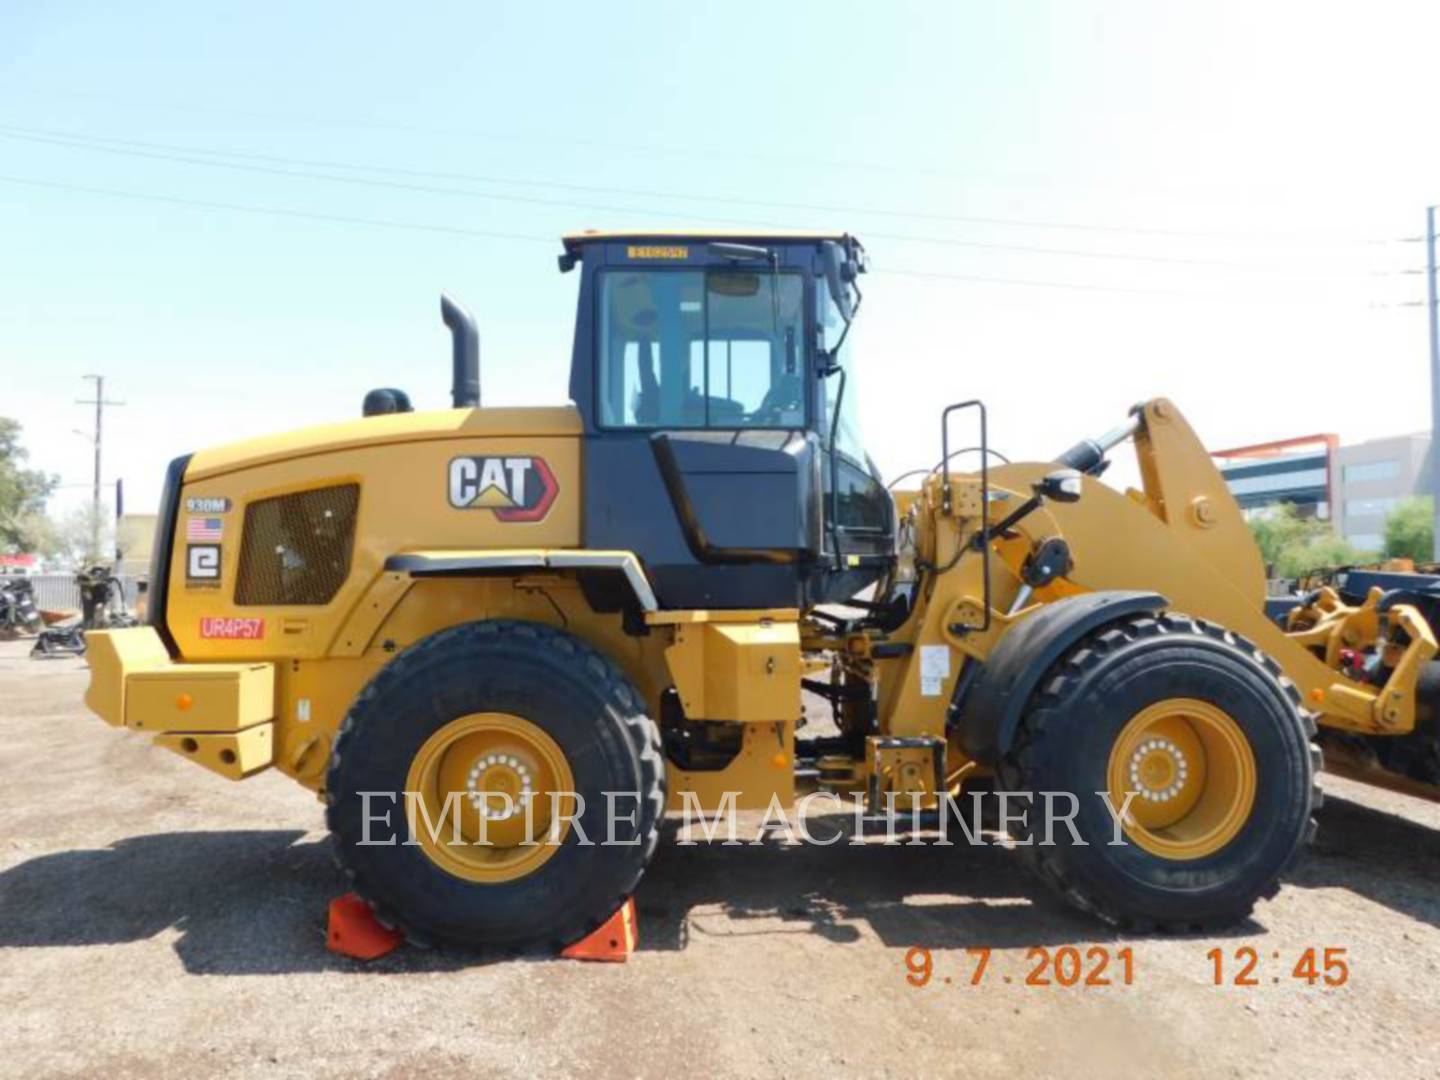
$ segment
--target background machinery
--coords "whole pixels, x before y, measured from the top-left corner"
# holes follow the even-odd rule
[[[864,250],[851,236],[586,234],[565,238],[560,268],[580,271],[569,408],[481,408],[475,324],[452,300],[441,303],[454,346],[453,409],[416,414],[401,390],[372,391],[358,420],[197,452],[172,463],[164,495],[146,627],[90,633],[91,709],[232,780],[274,766],[323,796],[338,858],[359,893],[415,939],[511,946],[575,941],[605,920],[634,888],[656,846],[665,808],[765,808],[815,786],[859,799],[875,815],[896,804],[940,812],[971,783],[1034,794],[1007,826],[1039,876],[1069,901],[1119,926],[1188,928],[1235,922],[1272,891],[1312,828],[1315,720],[1344,733],[1389,737],[1414,731],[1434,636],[1402,596],[1362,616],[1383,663],[1365,675],[1333,660],[1323,617],[1284,630],[1265,617],[1261,559],[1219,474],[1177,409],[1162,399],[1135,408],[1122,426],[1044,463],[991,465],[980,403],[954,405],[942,414],[941,463],[915,489],[890,496],[860,443],[848,332],[860,303]],[[1120,493],[1099,480],[1110,451],[1133,439],[1143,488]],[[953,471],[950,429],[968,420],[981,430],[977,472]],[[802,689],[831,701],[839,734],[806,738]]]
[[[1283,627],[1329,665],[1360,682],[1374,686],[1388,683],[1405,654],[1414,627],[1432,631],[1440,622],[1440,575],[1431,568],[1423,572],[1378,567],[1346,567],[1313,573],[1301,582],[1301,592],[1291,599],[1269,602]],[[1440,800],[1440,689],[1440,661],[1415,666],[1415,713],[1413,726],[1393,724],[1379,732],[1325,726],[1319,734],[1327,769],[1354,779],[1433,800]]]
[[[27,577],[5,575],[0,577],[0,639],[11,639],[20,635],[38,633],[44,625],[39,609],[35,606],[33,584]]]
[[[32,658],[45,659],[85,654],[86,649],[86,634],[90,631],[128,628],[137,626],[140,620],[130,611],[122,581],[108,565],[95,564],[78,569],[74,578],[81,599],[81,610],[78,620],[70,619],[39,630],[31,654]]]

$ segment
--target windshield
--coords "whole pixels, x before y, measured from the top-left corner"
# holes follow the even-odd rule
[[[851,335],[845,334],[846,321],[828,289],[822,282],[817,285],[817,319],[823,349],[830,350],[843,341],[834,360],[844,372],[844,393],[840,405],[839,427],[836,433],[836,449],[858,464],[865,464],[867,460],[860,432],[858,413],[859,390],[852,361]],[[826,436],[834,423],[836,400],[842,382],[840,374],[835,374],[825,380]]]
[[[805,426],[803,280],[798,273],[718,269],[699,271],[664,270],[608,272],[601,277],[600,421],[606,426],[743,428]]]

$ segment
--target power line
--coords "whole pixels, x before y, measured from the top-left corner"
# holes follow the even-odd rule
[[[1272,302],[1273,297],[1266,295],[1244,297],[1223,293],[1206,293],[1168,289],[1097,285],[1089,283],[1056,281],[976,275],[905,267],[872,267],[870,272],[875,274],[1005,285],[1025,286],[1049,289],[1115,293],[1212,301],[1255,300],[1264,303]],[[1396,303],[1372,303],[1364,305],[1368,309],[1383,309],[1424,306],[1423,301]]]
[[[1307,233],[1224,232],[1008,218],[978,215],[958,215],[868,206],[818,204],[647,189],[567,183],[559,181],[481,175],[472,173],[411,169],[325,160],[287,158],[273,155],[180,146],[81,133],[0,125],[0,129],[17,134],[50,139],[84,140],[133,147],[284,164],[381,173],[410,177],[547,188],[558,190],[671,199],[739,206],[759,206],[826,213],[857,214],[915,220],[946,221],[953,223],[1052,230],[1069,230],[1168,237],[1226,238],[1264,236],[1274,237],[1312,235]],[[1373,241],[1354,241],[1367,244]]]
[[[455,177],[483,183],[520,185],[528,181],[458,174],[451,174],[242,153],[62,133],[0,125],[0,137],[94,152],[115,154],[255,173],[387,189],[620,214],[674,218],[673,212],[418,184],[408,182],[316,173],[310,167],[393,173],[399,175]],[[1134,262],[1162,265],[1211,267],[1248,273],[1309,276],[1378,277],[1410,271],[1320,270],[1270,266],[1231,260],[1051,247],[866,230],[866,235],[876,239],[1029,255]],[[542,182],[534,185],[574,191],[601,191],[637,196],[711,201],[708,196],[639,189],[601,188],[555,182]],[[755,204],[819,212],[868,213],[865,209],[762,201]],[[789,224],[736,218],[711,218],[713,223],[747,227],[782,228]],[[721,198],[714,201],[743,206],[746,200]],[[245,164],[246,160],[273,164]],[[207,160],[228,157],[244,160]]]
[[[962,281],[989,284],[1024,286],[1052,289],[1176,297],[1191,299],[1225,299],[1224,295],[1214,295],[1174,290],[1095,285],[1087,283],[1050,281],[1030,279],[975,275],[910,268],[877,267],[870,269],[872,273],[931,279]]]
[[[42,189],[136,200],[199,209],[218,210],[353,226],[465,236],[492,240],[555,243],[555,236],[474,229],[457,226],[296,210],[288,208],[206,200],[155,193],[130,191],[0,174],[0,182]],[[1211,301],[1231,299],[1222,294],[1207,294],[994,276],[960,274],[914,268],[880,266],[871,269],[876,274],[932,278],[982,284],[1184,298]]]
[[[128,191],[22,177],[0,175],[0,182],[48,189],[139,200],[204,209],[210,209],[302,219],[339,224],[460,235],[488,239],[554,243],[555,237],[471,229],[462,227],[380,219],[206,200],[160,194]]]
[[[803,169],[807,173],[824,170],[978,179],[989,185],[1054,188],[1057,183],[1049,176],[1038,179],[1032,174],[1011,174],[940,168],[926,163],[864,160],[853,157],[826,159],[811,154],[789,155],[740,150],[731,145],[721,148],[671,140],[662,144],[630,143],[541,134],[421,125],[343,117],[306,115],[289,110],[283,113],[172,101],[143,101],[117,102],[113,95],[101,95],[64,88],[42,90],[10,89],[9,95],[41,96],[49,105],[58,97],[102,102],[131,109],[145,109],[300,124],[321,128],[383,131],[453,138],[458,137],[546,146],[561,145],[662,156],[756,161]],[[1024,227],[1090,229],[1121,232],[1151,232],[1158,235],[1224,236],[1220,233],[1136,229],[1120,226],[1049,224],[1017,221],[1009,223]],[[1318,229],[1269,233],[1273,236],[1323,235]],[[1078,186],[1113,191],[1114,184],[1087,184],[1082,181]],[[1200,197],[1190,201],[1225,204],[1234,201]],[[1067,186],[1077,186],[1075,180],[1066,179]]]
[[[758,200],[649,189],[610,187],[402,168],[218,150],[0,125],[0,135],[80,149],[158,158],[212,167],[243,168],[228,161],[213,162],[180,154],[268,162],[280,164],[487,183],[715,203],[738,206],[764,206],[821,213],[851,213],[993,225],[1135,233],[1159,236],[1231,236],[1253,238],[1264,233],[1224,233],[1136,228],[927,213],[861,207]],[[1230,269],[1270,272],[1271,268],[1233,261],[1042,247],[909,234],[878,233],[867,230],[869,236],[896,241],[962,246],[1022,253],[1215,266]],[[293,169],[280,170],[279,175],[398,188],[432,193],[534,203],[543,205],[655,216],[673,216],[669,213],[638,208],[556,201],[501,194],[322,175]],[[741,219],[719,219],[719,223],[749,226],[782,227],[776,223]],[[246,171],[273,171],[247,167]],[[1365,241],[1366,245],[1389,241]]]

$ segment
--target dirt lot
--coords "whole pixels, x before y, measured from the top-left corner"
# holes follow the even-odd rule
[[[1254,922],[1223,938],[1136,938],[1125,943],[1056,905],[1023,875],[1012,852],[990,847],[663,847],[639,893],[641,950],[623,967],[556,960],[477,960],[407,949],[366,967],[327,953],[323,940],[325,903],[340,890],[314,798],[274,773],[233,785],[86,714],[80,702],[86,676],[80,661],[30,662],[24,643],[0,643],[0,795],[9,829],[0,846],[0,1071],[7,1075],[185,1076],[222,1070],[266,1075],[674,1075],[1241,1075],[1335,1077],[1440,1075],[1440,807],[1330,779],[1317,848]],[[1031,946],[1133,946],[1133,986],[1025,986]],[[1294,961],[1308,947],[1346,948],[1351,978],[1342,988],[1312,987],[1290,976]],[[1208,950],[1257,949],[1257,987],[1213,986]],[[933,950],[935,977],[923,990],[906,985],[904,961],[912,945]],[[994,949],[983,985],[971,987],[968,948]]]

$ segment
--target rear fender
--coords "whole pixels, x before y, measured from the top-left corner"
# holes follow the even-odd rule
[[[1023,713],[1046,671],[1078,640],[1104,625],[1132,615],[1163,610],[1169,602],[1158,593],[1135,591],[1099,591],[1069,597],[1046,605],[1011,629],[990,653],[962,701],[954,703],[960,719],[958,731],[962,748],[969,757],[985,765],[994,765],[1009,749]]]

